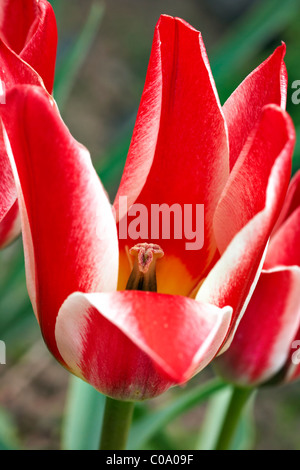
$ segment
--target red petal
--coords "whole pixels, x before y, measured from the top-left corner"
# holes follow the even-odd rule
[[[160,244],[165,253],[156,270],[161,292],[188,295],[203,276],[215,254],[215,244],[212,231],[212,220],[216,205],[229,174],[228,147],[225,123],[209,65],[201,34],[182,20],[162,15],[156,28],[144,92],[142,98],[125,169],[115,203],[115,208],[119,210],[119,198],[125,195],[128,199],[128,206],[134,203],[144,205],[149,211],[155,205],[166,204],[169,208],[175,203],[181,212],[181,221],[185,203],[193,205],[195,222],[195,204],[204,204],[205,216],[201,223],[200,232],[204,224],[204,246],[187,248],[187,238],[176,239],[172,231],[170,237],[163,237],[161,231],[158,238],[152,237],[153,220],[148,221],[148,234],[138,240]],[[129,248],[138,243],[129,236],[127,240],[121,240],[121,257],[127,244]],[[124,277],[124,285],[129,273],[129,267],[127,262],[127,271]],[[185,274],[186,283],[182,282],[181,269]],[[125,214],[123,210],[119,219]]]
[[[15,85],[20,84],[30,84],[44,87],[43,82],[40,76],[23,60],[16,54],[4,43],[0,39],[0,53],[1,63],[0,74],[0,78],[5,87],[5,91],[7,91]]]
[[[57,32],[56,21],[54,13],[50,3],[45,0],[9,0],[2,2],[0,9],[0,23],[1,37],[11,49],[32,67],[42,78],[48,91],[52,92],[54,77],[57,43]]]
[[[297,331],[300,320],[300,304],[299,300],[300,268],[289,268],[262,272],[259,281],[246,311],[237,330],[229,349],[215,361],[217,369],[228,380],[245,385],[256,385],[269,379],[283,367],[287,360],[293,339]]]
[[[35,21],[37,13],[37,0],[6,0],[1,2],[0,13],[0,22],[1,38],[18,54],[21,52],[26,43],[28,35]]]
[[[300,207],[300,169],[293,177],[291,180],[283,207],[280,215],[278,219],[274,228],[274,232],[282,225],[284,221],[288,219],[288,218],[296,209]]]
[[[278,104],[285,110],[287,91],[287,77],[286,68],[284,62],[284,57],[286,49],[285,44],[281,44],[268,59],[261,64],[249,75],[245,79],[224,104],[223,109],[228,127],[230,151],[230,167],[233,167],[250,133],[260,119],[261,113],[264,106],[270,104]]]
[[[215,214],[215,232],[221,258],[211,271],[200,289],[197,298],[203,301],[213,303],[220,306],[229,305],[234,308],[233,325],[234,327],[257,281],[267,243],[284,201],[289,181],[291,169],[291,159],[295,141],[295,134],[293,125],[288,115],[278,107],[271,105],[264,108],[258,128],[246,145],[230,176]]]
[[[69,294],[79,289],[83,291],[112,290],[116,288],[118,265],[118,250],[116,228],[109,202],[93,167],[87,150],[74,140],[63,123],[52,100],[40,87],[17,87],[7,94],[8,107],[3,107],[3,120],[9,139],[16,167],[16,176],[23,231],[28,286],[33,305],[39,319],[42,331],[46,341],[53,354],[57,353],[54,335],[54,327],[59,308]]]
[[[123,291],[106,294],[89,294],[75,293],[68,298],[60,310],[56,326],[56,339],[59,350],[66,363],[75,374],[82,377],[102,392],[119,399],[144,399],[159,394],[174,383],[183,383],[210,362],[217,352],[225,336],[230,320],[231,308],[219,309],[212,305],[205,305],[188,298],[147,292],[131,291]]]

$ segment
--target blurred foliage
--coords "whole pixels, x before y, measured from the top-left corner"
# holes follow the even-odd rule
[[[160,409],[146,413],[135,420],[130,432],[128,444],[128,450],[141,449],[162,429],[179,416],[187,412],[188,410],[201,403],[225,387],[225,385],[221,380],[215,379],[191,388],[187,387],[184,392],[180,391],[178,397],[174,397],[168,405],[165,405]]]
[[[67,101],[77,76],[88,52],[98,31],[104,12],[104,3],[95,2],[92,5],[87,19],[82,30],[70,48],[60,60],[56,68],[55,81],[53,93],[55,99],[59,104],[60,111],[62,111]]]
[[[218,41],[208,54],[222,104],[248,73],[266,58],[283,39],[287,45],[286,63],[289,76],[289,88],[287,108],[293,119],[299,137],[300,129],[300,105],[294,105],[291,100],[291,83],[299,79],[300,7],[298,0],[260,0],[254,2],[241,16],[224,25]],[[0,253],[0,338],[5,341],[9,354],[7,367],[19,361],[40,337],[40,332],[33,314],[26,288],[22,243],[20,239]],[[200,404],[207,396],[202,384],[195,383],[195,389],[188,388],[170,393],[168,397],[169,401],[163,409],[159,407],[154,411],[149,404],[136,406],[135,420],[129,445],[133,446],[132,440],[139,436],[140,445],[174,447],[174,430],[168,433],[168,424],[185,414],[190,408]],[[97,36],[101,22],[105,22],[104,3],[93,2],[79,33],[75,36],[65,37],[61,30],[58,53],[58,61],[54,95],[61,109],[67,109],[69,96]],[[92,447],[96,447],[103,408],[103,397],[78,380],[72,380],[69,392],[64,424],[65,433],[63,447],[68,448],[88,448],[87,438]],[[104,153],[100,157],[95,159],[95,166],[105,186],[111,195],[115,193],[126,158],[134,122],[134,113],[129,112],[126,119],[121,121]],[[19,446],[12,415],[7,411],[0,409],[0,449],[15,448]],[[65,15],[72,15],[72,8],[81,4],[58,0],[51,0],[60,26],[64,24]],[[138,42],[131,40],[130,24],[128,26],[128,37],[123,41],[131,41],[131,55],[134,59],[137,71],[147,60],[147,56],[140,60],[143,50]],[[239,446],[243,448],[253,435],[253,427],[250,420],[245,419],[241,425]],[[298,139],[293,162],[293,172],[300,168],[300,139]],[[76,433],[77,428],[90,429],[80,434]],[[168,13],[165,9],[165,1],[161,2],[162,13]],[[200,441],[199,435],[193,431],[193,438]],[[282,410],[283,413],[294,413],[289,408]],[[197,29],[202,30],[202,24],[193,24]],[[205,2],[198,1],[202,8]],[[189,439],[190,433],[186,429],[186,433]],[[144,28],[140,27],[141,35]]]

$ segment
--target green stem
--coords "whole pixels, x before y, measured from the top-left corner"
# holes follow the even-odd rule
[[[108,397],[106,397],[106,401],[103,421],[100,450],[125,450],[126,448],[128,435],[131,424],[134,406],[134,402],[119,401]]]
[[[230,450],[242,414],[246,404],[254,391],[254,388],[244,388],[234,387],[229,402],[228,406],[219,430],[217,441],[215,446],[215,450]]]

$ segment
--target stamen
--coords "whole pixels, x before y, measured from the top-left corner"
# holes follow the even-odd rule
[[[164,253],[160,246],[155,244],[141,243],[136,245],[129,250],[129,254],[134,257],[133,268],[126,287],[127,290],[140,290],[157,292],[156,273],[156,261],[164,256]]]

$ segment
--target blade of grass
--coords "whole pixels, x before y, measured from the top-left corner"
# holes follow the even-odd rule
[[[62,428],[62,448],[65,450],[97,450],[99,446],[102,422],[104,413],[105,397],[98,392],[91,386],[80,379],[71,375],[65,411],[64,422]]]
[[[198,440],[196,444],[196,448],[200,450],[213,450],[214,448],[217,437],[218,426],[215,425],[220,421],[223,421],[229,400],[231,399],[232,389],[230,385],[228,385],[222,389],[215,394],[210,400],[205,414],[205,417],[201,425],[200,434]]]
[[[92,4],[86,23],[73,46],[71,51],[56,72],[55,77],[55,81],[53,94],[61,111],[62,111],[66,103],[79,71],[97,34],[104,12],[104,7],[103,3],[96,2]]]

